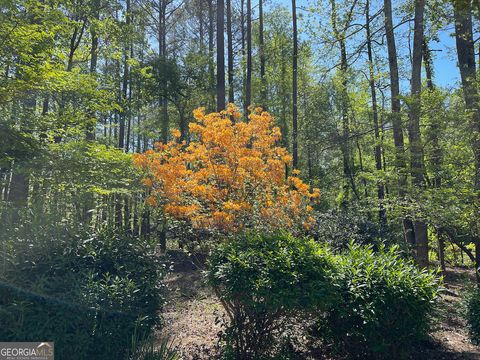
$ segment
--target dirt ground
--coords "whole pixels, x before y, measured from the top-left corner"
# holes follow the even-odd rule
[[[203,281],[202,270],[191,262],[174,267],[174,271],[166,279],[168,291],[168,301],[164,312],[165,326],[159,336],[168,336],[173,339],[177,345],[183,359],[187,360],[214,359],[218,349],[217,342],[217,335],[221,328],[219,319],[224,315],[221,305]],[[474,284],[474,275],[472,271],[459,268],[449,268],[444,278],[444,286],[446,290],[442,294],[440,303],[441,315],[430,341],[426,342],[416,349],[412,355],[411,359],[473,360],[480,359],[480,347],[471,343],[468,336],[468,332],[465,320],[461,317],[462,307],[462,292],[466,284]]]
[[[424,357],[417,356],[418,359],[458,359],[467,360],[480,359],[480,347],[473,344],[469,339],[467,325],[465,320],[462,316],[463,298],[463,291],[467,285],[475,284],[475,276],[473,271],[461,268],[448,268],[447,272],[444,276],[444,286],[446,290],[442,293],[440,305],[441,313],[440,321],[432,335],[432,342],[419,351]]]

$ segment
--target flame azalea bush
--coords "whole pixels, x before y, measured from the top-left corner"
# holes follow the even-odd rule
[[[241,114],[236,106],[229,104],[226,110],[219,113],[205,114],[205,108],[199,108],[193,112],[195,122],[190,123],[189,127],[193,140],[188,144],[179,141],[180,135],[177,130],[172,133],[174,140],[167,144],[157,143],[154,149],[134,156],[134,164],[145,171],[143,182],[149,189],[148,205],[160,207],[166,215],[175,219],[188,222],[195,228],[219,230],[223,232],[235,232],[247,227],[270,229],[282,228],[292,230],[309,229],[313,224],[312,203],[321,196],[318,189],[312,189],[296,176],[300,174],[295,170],[294,175],[286,178],[285,173],[286,165],[292,161],[286,149],[278,146],[281,136],[280,129],[274,126],[274,119],[270,114],[258,108],[251,112],[248,122],[240,121]]]

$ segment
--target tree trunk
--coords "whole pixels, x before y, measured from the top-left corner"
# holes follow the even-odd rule
[[[296,0],[292,0],[292,12],[293,34],[293,53],[292,76],[292,97],[293,101],[292,114],[292,144],[293,166],[294,169],[298,168],[298,135],[297,112],[297,94],[298,90],[297,77],[297,64],[298,50],[297,27],[296,4]]]
[[[424,18],[425,0],[415,0],[414,34],[413,47],[411,87],[411,102],[409,112],[409,124],[408,129],[411,164],[411,171],[414,185],[420,193],[425,187],[425,177],[424,156],[420,128],[421,104],[421,74],[423,53],[424,31]],[[416,259],[418,265],[422,268],[428,267],[428,226],[423,219],[415,219],[414,224]]]
[[[369,83],[371,92],[372,106],[372,112],[374,125],[375,143],[375,149],[374,149],[376,169],[378,173],[382,172],[383,167],[382,166],[381,143],[378,115],[378,110],[376,90],[375,83],[374,64],[372,47],[370,23],[370,4],[368,0],[366,2],[366,25],[367,47],[369,70]],[[385,188],[382,180],[377,182],[377,195],[379,202],[379,211],[378,213],[380,224],[384,227],[387,221],[385,209],[383,203],[385,196]]]
[[[188,122],[185,116],[185,108],[180,105],[176,108],[178,108],[179,116],[179,128],[181,136],[180,137],[180,141],[184,141],[189,142]]]
[[[92,76],[96,74],[98,58],[98,48],[99,40],[96,28],[97,24],[92,24],[90,28],[91,37],[90,62],[90,67],[89,71]],[[92,211],[95,205],[95,199],[93,193],[85,193],[86,197],[82,220],[85,224],[89,224],[92,219],[93,213]],[[95,140],[96,134],[95,135],[96,125],[96,115],[94,110],[90,109],[88,111],[89,117],[86,132],[86,140],[91,141]],[[93,3],[93,10],[95,19],[98,21],[100,16],[99,10],[100,6],[100,0],[95,0]],[[46,106],[44,106],[43,111],[46,115],[48,111],[48,98],[47,101]]]
[[[114,202],[115,202],[114,206],[114,210],[115,214],[114,213],[115,224],[115,228],[119,230],[123,228],[123,202],[122,198],[120,194],[115,194],[114,197]]]
[[[129,80],[128,95],[127,101],[128,105],[128,110],[127,119],[128,117],[127,125],[126,144],[125,148],[126,152],[129,152],[131,142],[133,143],[131,127],[132,127],[132,93],[133,89],[132,78],[132,73],[130,70],[129,75],[129,77],[128,82]],[[130,44],[130,58],[133,59],[134,57],[134,49],[132,41]],[[133,150],[134,146],[132,143],[132,148]]]
[[[442,188],[441,168],[443,157],[442,149],[439,142],[439,135],[440,129],[438,117],[436,113],[429,113],[431,128],[431,137],[432,149],[431,160],[434,178],[432,186],[437,189]],[[431,92],[435,91],[435,87],[433,81],[433,77],[432,62],[428,45],[428,39],[424,37],[423,48],[423,56],[426,75],[426,82],[428,91]],[[438,229],[436,233],[437,239],[439,261],[443,272],[446,272],[445,261],[445,248],[444,235],[441,229]]]
[[[432,154],[431,159],[434,176],[433,185],[436,188],[440,188],[442,183],[441,174],[441,165],[443,161],[443,154],[442,149],[439,143],[439,133],[440,129],[439,120],[435,114],[428,114],[428,116],[432,118],[430,119],[431,127],[431,132]],[[428,45],[428,40],[424,37],[423,50],[423,56],[426,75],[426,82],[428,91],[433,92],[435,88],[433,81],[433,77],[432,62]]]
[[[141,224],[141,235],[143,238],[147,238],[149,236],[150,232],[150,211],[144,208],[142,213]]]
[[[128,111],[127,99],[128,89],[129,67],[128,63],[129,57],[129,41],[125,39],[124,52],[124,56],[123,67],[124,69],[122,85],[122,102],[123,110],[120,116],[118,147],[123,150],[125,150],[125,130],[126,118]],[[130,7],[131,3],[130,0],[126,0],[126,26],[127,32],[129,32],[130,24]]]
[[[246,48],[245,44],[246,40],[245,17],[245,0],[240,0],[241,6],[240,16],[241,36],[241,46],[242,80],[242,97],[244,101],[246,97],[246,70],[243,66],[246,56]]]
[[[231,0],[226,0],[227,22],[227,39],[228,45],[227,43],[228,67],[228,103],[234,103],[234,68],[233,45],[232,22],[232,17]]]
[[[395,166],[396,170],[399,175],[398,182],[399,195],[401,200],[405,200],[407,182],[406,173],[406,164],[404,148],[404,142],[401,115],[400,95],[400,89],[398,68],[398,64],[392,16],[392,9],[391,0],[384,0],[385,27],[388,52],[391,96],[392,123],[395,149]],[[414,246],[415,242],[415,235],[412,221],[407,218],[403,219],[404,234],[407,244]]]
[[[12,173],[10,182],[10,186],[8,194],[8,199],[12,204],[12,206],[16,209],[22,208],[27,206],[28,202],[29,178],[22,170],[18,170],[18,166],[12,165]]]
[[[251,104],[251,91],[252,69],[252,37],[251,30],[252,26],[251,11],[251,0],[246,0],[247,12],[247,17],[246,34],[247,40],[246,38],[247,46],[247,72],[246,76],[245,105],[244,103],[245,111],[245,116],[248,120],[248,110]]]
[[[224,0],[217,0],[217,32],[216,36],[217,42],[217,113],[225,109],[225,67],[224,44]]]
[[[215,91],[214,87],[215,77],[213,60],[214,42],[214,17],[213,4],[213,0],[208,0],[208,14],[209,18],[208,37],[208,42],[209,56],[208,61],[209,83],[209,91],[211,99],[210,100],[211,103],[210,106],[211,109],[215,108]]]
[[[267,94],[267,89],[265,73],[265,62],[264,35],[264,26],[263,3],[264,0],[259,0],[259,45],[260,65],[260,69],[261,87],[260,96],[261,106],[266,110]]]
[[[167,223],[166,219],[163,215],[161,219],[160,220],[159,242],[159,245],[161,253],[165,253],[166,251],[166,243],[167,239],[166,234],[167,227],[166,229]]]
[[[97,69],[98,53],[98,48],[99,40],[98,35],[96,29],[97,24],[92,24],[90,28],[91,38],[90,61],[90,74],[95,74]],[[90,122],[87,126],[86,133],[86,139],[91,141],[95,139],[95,132],[96,124],[95,113],[92,111],[90,111]],[[94,0],[93,3],[94,9],[93,7],[94,16],[95,20],[99,21],[100,15],[99,9],[100,7],[100,0]],[[48,106],[48,99],[47,101],[47,108]]]
[[[475,54],[473,37],[472,14],[472,5],[470,0],[454,0],[455,32],[458,63],[460,69],[461,79],[466,110],[472,133],[472,145],[475,161],[474,191],[480,191],[480,98],[476,80],[476,71]],[[475,252],[477,280],[480,283],[479,265],[480,267],[480,237],[474,238],[475,248]],[[480,203],[480,197],[476,200]]]
[[[344,180],[343,185],[345,201],[348,199],[349,189],[351,188],[356,198],[360,198],[356,187],[353,169],[353,158],[350,143],[350,122],[349,115],[350,107],[348,95],[348,86],[347,75],[348,67],[345,37],[345,30],[340,31],[338,27],[337,21],[336,0],[331,0],[332,11],[331,12],[332,28],[335,39],[338,43],[340,48],[340,63],[341,89],[341,102],[342,124],[341,151],[342,151]],[[345,29],[350,21],[348,20],[344,27]]]
[[[203,0],[200,0],[197,5],[197,14],[199,26],[198,30],[199,32],[199,38],[198,36],[199,44],[199,52],[200,54],[204,54],[204,26],[203,7],[204,3]]]
[[[446,270],[445,257],[445,249],[444,234],[439,230],[438,232],[437,230],[438,246],[438,257],[440,264],[441,270],[445,275]]]
[[[166,34],[166,14],[167,0],[161,0],[160,6],[159,17],[159,56],[161,61],[165,61],[167,57]],[[160,94],[161,119],[161,143],[168,143],[169,122],[168,111],[168,101],[164,94]]]

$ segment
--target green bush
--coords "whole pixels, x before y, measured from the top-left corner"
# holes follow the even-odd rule
[[[480,343],[480,287],[475,287],[468,295],[466,304],[467,306],[466,313],[469,329],[470,334],[472,341],[476,343]]]
[[[278,334],[284,330],[289,317],[300,312],[321,308],[332,301],[334,290],[330,283],[332,264],[331,255],[312,240],[296,238],[284,233],[266,234],[247,233],[222,244],[211,254],[208,264],[207,279],[215,290],[223,305],[230,320],[223,335],[225,356],[237,359],[261,359],[272,354],[279,339]]]
[[[315,239],[319,239],[327,243],[331,249],[338,249],[345,250],[348,246],[351,240],[357,244],[371,245],[377,248],[384,244],[390,244],[399,242],[403,238],[395,238],[399,231],[386,225],[382,226],[377,222],[371,219],[370,216],[372,209],[365,207],[352,205],[347,209],[324,211],[315,213],[316,224],[307,233]]]
[[[158,312],[163,302],[161,283],[164,269],[154,252],[154,247],[145,240],[107,231],[96,234],[85,233],[72,236],[68,230],[54,226],[41,228],[46,232],[34,233],[29,236],[17,236],[14,243],[10,244],[9,260],[0,280],[0,338],[4,341],[55,341],[56,358],[68,360],[85,359],[124,359],[126,352],[130,350],[133,333],[147,336],[159,322]]]
[[[180,360],[180,356],[178,350],[173,341],[168,338],[164,338],[159,341],[152,337],[144,339],[138,339],[137,340],[135,336],[133,340],[132,348],[135,349],[131,355],[129,355],[127,360]]]
[[[431,322],[431,315],[439,289],[439,281],[434,272],[420,270],[411,262],[400,257],[398,248],[394,247],[388,249],[382,248],[376,253],[369,247],[359,246],[351,244],[346,252],[336,256],[336,265],[337,275],[334,281],[340,294],[340,299],[332,303],[330,309],[321,316],[316,333],[321,339],[330,343],[338,350],[348,352],[352,357],[367,358],[397,357],[402,355],[414,342],[424,338],[428,333]]]

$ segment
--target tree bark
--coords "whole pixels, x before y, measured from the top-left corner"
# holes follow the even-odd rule
[[[8,194],[8,199],[12,204],[15,209],[26,207],[28,203],[29,177],[21,170],[19,170],[19,167],[14,164],[12,167],[12,173],[10,182],[10,186]]]
[[[293,53],[292,76],[292,98],[293,102],[292,113],[292,144],[293,166],[294,169],[298,168],[298,135],[297,112],[297,97],[298,93],[297,74],[298,41],[297,36],[297,25],[296,4],[296,0],[292,0],[292,12],[293,34]]]
[[[344,177],[343,186],[345,199],[344,206],[348,197],[350,187],[358,200],[360,197],[357,190],[355,182],[355,177],[353,169],[353,159],[350,141],[350,120],[349,116],[350,108],[348,93],[348,82],[347,77],[348,65],[345,38],[345,31],[350,21],[348,17],[342,30],[340,31],[337,21],[336,0],[331,0],[331,15],[333,35],[340,48],[340,53],[341,99],[342,127],[341,146],[343,161],[343,172]]]
[[[228,103],[234,103],[234,68],[233,45],[232,20],[231,0],[226,0],[227,22],[227,46],[228,66],[227,64],[228,70]]]
[[[370,5],[369,0],[366,0],[366,25],[367,47],[369,70],[369,81],[372,103],[372,111],[374,127],[375,141],[375,149],[374,149],[376,169],[378,173],[382,172],[383,167],[382,165],[381,142],[378,115],[378,110],[376,90],[375,82],[374,65],[371,36],[370,19]],[[387,224],[386,211],[383,204],[385,196],[385,189],[383,181],[377,181],[377,197],[379,201],[379,209],[378,214],[380,223],[383,227]]]
[[[241,46],[242,80],[242,98],[245,99],[246,97],[246,72],[243,66],[244,61],[245,63],[246,53],[246,40],[245,17],[245,0],[240,0],[241,9],[240,13],[241,41]]]
[[[470,0],[454,0],[455,33],[458,62],[460,70],[461,79],[466,110],[470,127],[472,132],[472,145],[475,161],[474,190],[480,193],[480,97],[476,81],[476,72],[475,53],[473,37],[472,12],[472,4]],[[475,246],[475,253],[477,281],[480,282],[479,265],[480,267],[480,237],[477,236],[474,240]],[[480,203],[480,194],[476,200]]]
[[[421,104],[421,74],[423,53],[424,33],[424,18],[425,0],[415,0],[414,34],[412,63],[411,94],[409,116],[409,123],[408,130],[410,151],[411,171],[414,186],[420,193],[425,187],[425,177],[424,156],[420,128]],[[414,225],[416,260],[418,265],[422,268],[428,267],[428,226],[424,220],[420,218],[415,218]]]
[[[208,14],[209,18],[208,37],[208,42],[209,58],[208,62],[209,82],[209,91],[211,99],[210,100],[211,104],[210,107],[211,109],[215,108],[215,77],[213,60],[214,52],[214,17],[213,4],[213,0],[208,0]]]
[[[217,42],[217,113],[225,109],[225,67],[224,44],[224,0],[217,0],[217,32],[216,36]]]
[[[124,48],[123,74],[122,89],[122,102],[123,110],[120,116],[119,131],[118,147],[123,150],[125,150],[125,130],[126,118],[128,111],[127,98],[128,90],[129,64],[128,66],[129,52],[129,42],[126,38]],[[131,0],[126,0],[126,26],[127,32],[129,32],[130,24]]]
[[[158,36],[159,56],[161,61],[166,61],[167,57],[166,30],[166,18],[167,0],[161,0],[159,6],[159,32]],[[161,110],[161,143],[168,143],[169,122],[168,109],[168,101],[165,94],[160,94],[159,98]]]
[[[392,9],[391,0],[384,0],[384,5],[385,27],[388,53],[391,97],[392,123],[395,149],[395,166],[396,170],[399,175],[398,182],[398,192],[401,200],[405,200],[407,180],[406,175],[406,165],[404,147],[404,142],[401,115],[400,93],[400,89],[397,54],[395,40],[392,16]],[[404,217],[403,222],[404,234],[407,244],[414,246],[415,242],[415,237],[413,224],[410,219]]]
[[[442,149],[439,142],[439,135],[440,129],[438,116],[434,112],[433,114],[429,113],[431,128],[431,137],[432,149],[431,160],[433,172],[433,187],[437,189],[442,188],[441,168],[443,157]],[[427,90],[434,93],[435,89],[433,78],[432,62],[428,44],[428,39],[424,36],[423,49],[423,55],[426,77]],[[446,272],[445,261],[445,247],[444,234],[441,229],[437,229],[436,233],[437,239],[439,261],[443,272]]]
[[[246,78],[245,101],[245,105],[244,103],[245,111],[245,116],[248,120],[248,114],[249,108],[251,104],[251,91],[252,69],[252,35],[251,30],[252,26],[251,11],[251,0],[246,0],[247,12],[246,38],[247,52],[247,71]]]
[[[91,38],[90,61],[90,74],[95,74],[97,70],[98,54],[98,50],[99,38],[96,29],[97,24],[92,24],[90,27]],[[95,139],[95,132],[96,124],[95,113],[92,111],[90,111],[90,117],[89,121],[93,122],[87,125],[86,134],[86,139],[91,141]],[[100,10],[99,12],[100,4],[100,0],[93,0],[93,9],[94,19],[98,21],[100,17]],[[48,106],[48,99],[47,101],[47,108]]]
[[[260,71],[261,85],[260,96],[261,106],[266,110],[267,93],[267,89],[265,73],[265,62],[266,62],[265,58],[264,37],[264,23],[263,4],[263,0],[259,0],[259,44],[260,66]]]

